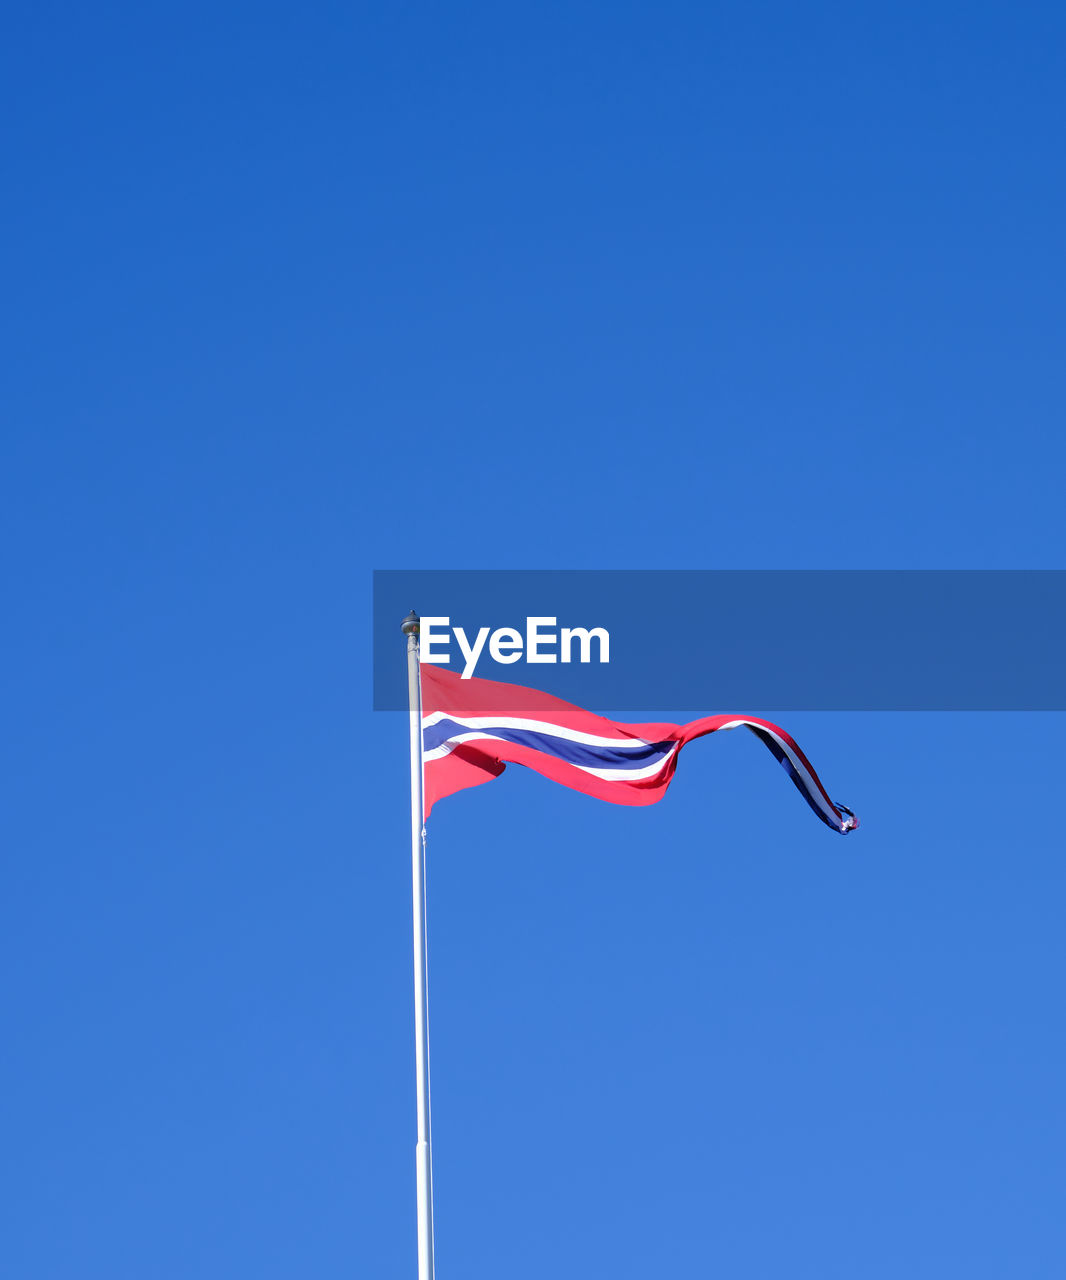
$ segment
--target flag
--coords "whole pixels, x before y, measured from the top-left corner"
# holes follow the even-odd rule
[[[772,722],[748,716],[714,715],[681,725],[666,723],[627,724],[611,721],[538,690],[478,678],[462,679],[458,673],[432,664],[421,665],[424,808],[427,819],[435,802],[458,791],[487,782],[502,773],[507,763],[522,764],[551,779],[586,794],[618,804],[648,805],[661,799],[673,777],[681,748],[692,740],[722,730],[744,727],[760,739],[783,767],[814,813],[831,828],[844,834],[860,825],[851,810],[829,798],[812,766],[790,735]]]

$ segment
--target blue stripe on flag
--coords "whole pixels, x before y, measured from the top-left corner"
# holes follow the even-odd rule
[[[840,831],[839,824],[831,819],[824,811],[805,781],[795,768],[791,761],[773,737],[759,727],[748,724],[747,726],[755,736],[759,738],[780,763],[811,809],[821,821],[834,830]]]
[[[423,749],[427,752],[444,745],[452,738],[467,732],[484,733],[516,745],[525,746],[579,766],[599,768],[643,768],[666,757],[676,744],[673,740],[649,744],[635,738],[631,743],[620,741],[617,747],[595,746],[544,732],[500,726],[485,726],[474,730],[459,721],[443,719],[434,725],[423,728]],[[490,741],[485,749],[492,751]]]

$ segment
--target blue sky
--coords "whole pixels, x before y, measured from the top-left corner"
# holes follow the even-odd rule
[[[370,572],[376,568],[1062,567],[1064,17],[1060,6],[828,5],[99,6],[77,13],[48,3],[10,9],[3,46],[5,446],[4,890],[0,895],[3,1271],[22,1280],[413,1275],[413,1086],[405,723],[370,709]],[[434,814],[429,875],[437,1247],[441,1277],[697,1274],[761,1277],[1059,1277],[1064,1267],[1063,977],[1060,716],[802,714],[785,721],[864,829],[839,841],[814,821],[752,740],[694,744],[663,804],[640,812],[603,806],[518,770]]]

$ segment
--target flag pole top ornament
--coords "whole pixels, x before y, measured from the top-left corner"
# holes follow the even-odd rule
[[[420,628],[420,617],[413,609],[403,620],[401,627],[403,633],[408,636],[413,635],[418,636]]]

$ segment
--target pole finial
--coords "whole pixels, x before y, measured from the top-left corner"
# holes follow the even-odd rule
[[[419,635],[420,616],[413,610],[402,620],[401,629],[405,635]]]

